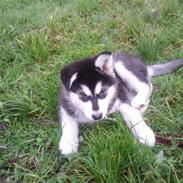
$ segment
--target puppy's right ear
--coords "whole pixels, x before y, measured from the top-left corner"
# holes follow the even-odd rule
[[[77,78],[78,72],[74,71],[68,67],[67,67],[63,69],[62,69],[60,74],[61,78],[61,80],[67,90],[69,90],[71,87],[73,83]]]
[[[97,58],[95,62],[95,67],[99,68],[102,72],[108,75],[112,76],[116,75],[114,74],[113,65],[113,59],[112,54],[107,53],[103,52],[105,53],[101,53]]]

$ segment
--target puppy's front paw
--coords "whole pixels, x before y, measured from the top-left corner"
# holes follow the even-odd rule
[[[150,147],[153,147],[154,146],[156,141],[155,139],[155,135],[153,131],[148,127],[146,127],[146,129],[140,131],[140,132],[137,137],[140,142],[141,143],[146,145]]]
[[[60,154],[67,155],[74,153],[78,151],[78,139],[76,140],[71,141],[73,140],[67,140],[62,137],[59,144],[59,151],[62,153]]]

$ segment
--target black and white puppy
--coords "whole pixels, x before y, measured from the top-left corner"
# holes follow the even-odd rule
[[[155,135],[149,126],[144,122],[142,114],[147,108],[152,91],[151,77],[169,73],[177,68],[183,66],[183,59],[176,60],[163,64],[148,66],[138,57],[122,53],[103,52],[97,56],[78,61],[67,66],[61,72],[61,77],[62,85],[59,109],[60,122],[62,126],[62,135],[59,144],[59,149],[61,153],[66,155],[72,153],[77,152],[79,143],[78,135],[79,131],[78,125],[81,123],[92,123],[102,119],[108,115],[117,111],[119,111],[123,117],[127,125],[131,130],[133,134],[140,142],[149,146],[155,146]]]

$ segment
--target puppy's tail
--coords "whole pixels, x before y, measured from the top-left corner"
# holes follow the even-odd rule
[[[148,73],[150,77],[152,77],[162,75],[168,74],[172,72],[176,69],[183,66],[183,59],[176,59],[178,60],[174,60],[167,63],[154,65],[149,65],[148,68]]]

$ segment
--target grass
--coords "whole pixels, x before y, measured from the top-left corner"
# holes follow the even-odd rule
[[[60,155],[58,151],[58,144],[61,133],[57,117],[57,103],[60,85],[59,71],[64,65],[90,55],[94,55],[105,50],[122,50],[134,53],[143,57],[151,64],[157,62],[183,57],[183,5],[181,0],[167,0],[157,1],[132,0],[126,1],[98,0],[51,0],[30,1],[22,0],[5,0],[0,2],[0,98],[0,182],[24,182],[55,183],[60,182],[87,183],[106,183],[131,182],[183,183],[183,151],[175,146],[169,147],[157,145],[153,148],[148,148],[136,142],[117,113],[113,121],[107,120],[92,126],[82,126],[81,131],[84,140],[81,144],[79,152],[72,157],[66,158]],[[146,120],[155,132],[163,136],[167,134],[180,135],[183,129],[183,87],[182,82],[183,70],[181,69],[168,76],[157,78],[153,81],[154,85],[160,84],[161,89],[153,93],[150,106],[145,116]],[[156,154],[163,149],[165,156],[162,162],[156,161]]]

